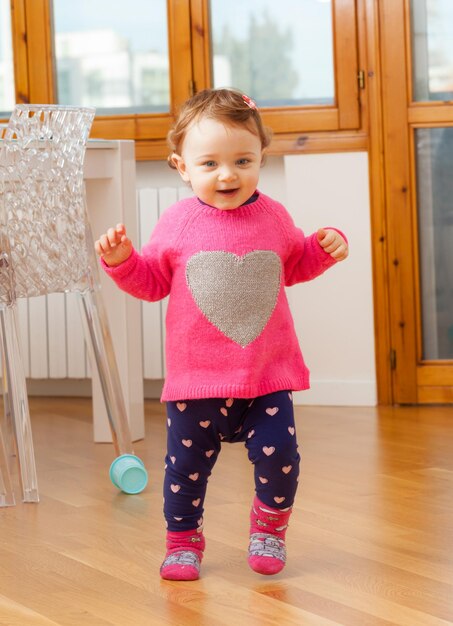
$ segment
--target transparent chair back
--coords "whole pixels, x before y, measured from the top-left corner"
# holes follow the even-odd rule
[[[8,396],[6,405],[10,408],[17,444],[23,491],[30,490],[32,502],[37,500],[37,487],[24,376],[20,361],[15,314],[15,298],[36,296],[59,292],[75,292],[79,294],[86,339],[98,369],[116,452],[120,454],[132,452],[131,438],[107,318],[101,297],[98,270],[86,208],[83,171],[86,143],[94,116],[94,109],[51,105],[17,105],[3,134],[3,140],[0,145],[0,312],[2,316],[2,346],[5,358]],[[23,476],[28,467],[29,475]]]

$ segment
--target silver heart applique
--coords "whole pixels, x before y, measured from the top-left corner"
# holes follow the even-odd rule
[[[206,318],[226,336],[243,347],[255,340],[262,332],[269,320],[276,305],[281,283],[281,262],[279,256],[272,251],[258,250],[242,256],[222,251],[199,252],[189,259],[186,266],[186,280],[195,302]]]

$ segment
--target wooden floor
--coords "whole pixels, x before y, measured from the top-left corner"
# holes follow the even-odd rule
[[[91,401],[83,399],[32,399],[31,404],[41,498],[39,505],[22,505],[0,510],[0,625],[29,626],[146,626],[212,626],[216,625],[277,626],[444,626],[453,624],[453,408],[297,408],[297,420],[302,459],[302,478],[288,537],[288,563],[282,574],[265,578],[249,570],[246,561],[249,508],[252,496],[252,474],[243,445],[225,445],[210,483],[205,518],[207,545],[200,581],[181,583],[160,581],[158,570],[163,555],[164,527],[161,513],[165,424],[163,407],[156,402],[147,403],[147,437],[135,447],[150,472],[150,485],[144,493],[131,497],[117,491],[109,481],[108,468],[113,456],[113,446],[91,443]]]

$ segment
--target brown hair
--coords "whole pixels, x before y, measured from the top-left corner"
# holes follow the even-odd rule
[[[271,131],[263,125],[260,113],[253,102],[239,91],[232,89],[206,89],[197,93],[182,104],[177,117],[167,136],[167,141],[172,153],[180,154],[180,150],[189,126],[194,122],[204,117],[213,119],[239,126],[243,125],[251,132],[260,138],[262,150],[269,145],[271,138]],[[175,168],[169,155],[168,162],[171,167]]]

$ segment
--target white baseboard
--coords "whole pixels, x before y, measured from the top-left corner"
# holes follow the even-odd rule
[[[49,379],[27,379],[27,390],[29,396],[66,397],[92,397],[92,383],[90,378],[82,379],[62,378],[64,379]]]
[[[159,379],[153,380],[148,379],[144,381],[144,393],[145,399],[160,399],[164,382],[163,379]]]
[[[375,381],[319,381],[313,380],[311,389],[301,392],[294,392],[294,405],[341,406],[377,406],[377,394]],[[91,379],[29,379],[27,383],[29,396],[91,396]],[[146,399],[159,399],[161,395],[163,380],[144,380],[144,395]]]
[[[377,406],[377,391],[375,381],[366,381],[312,380],[310,389],[302,392],[294,392],[294,405],[340,406]]]

